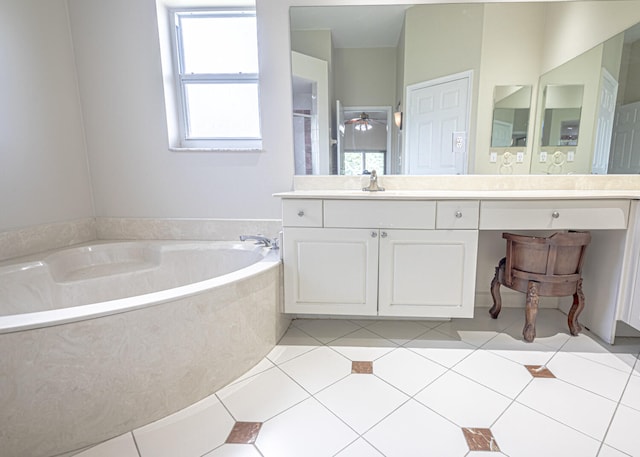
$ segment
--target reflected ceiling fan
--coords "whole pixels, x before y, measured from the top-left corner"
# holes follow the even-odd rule
[[[354,125],[354,129],[363,132],[373,129],[373,124],[385,124],[385,122],[377,119],[372,119],[369,114],[365,112],[361,112],[358,116],[345,121],[345,125]]]

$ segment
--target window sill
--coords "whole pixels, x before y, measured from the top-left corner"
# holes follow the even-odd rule
[[[246,152],[264,152],[264,148],[225,148],[189,147],[170,147],[168,151],[175,152],[219,152],[223,153],[232,152],[237,152],[241,153]]]

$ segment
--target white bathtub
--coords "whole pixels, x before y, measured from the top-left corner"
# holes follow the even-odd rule
[[[0,333],[52,325],[121,312],[158,303],[191,294],[254,274],[278,262],[277,251],[246,243],[190,241],[126,241],[122,242],[106,242],[63,249],[40,257],[33,257],[19,261],[0,263]]]
[[[161,241],[107,242],[69,248],[0,265],[0,447],[0,456],[50,456],[82,448],[128,431],[177,411],[209,395],[247,371],[271,350],[289,323],[281,312],[279,251],[254,246],[250,243]]]

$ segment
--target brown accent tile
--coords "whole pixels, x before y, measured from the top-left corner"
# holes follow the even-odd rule
[[[487,451],[500,452],[499,447],[489,428],[462,428],[463,433],[467,442],[470,451]]]
[[[253,444],[257,438],[259,432],[262,424],[261,422],[236,422],[228,437],[227,438],[226,443],[244,444]]]
[[[369,361],[352,361],[352,373],[363,374],[372,374],[373,372],[373,362]]]
[[[549,369],[544,366],[534,365],[524,365],[533,377],[542,378],[555,378],[555,376]]]

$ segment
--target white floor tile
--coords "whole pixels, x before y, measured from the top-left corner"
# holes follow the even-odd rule
[[[372,361],[377,359],[399,346],[397,344],[366,329],[360,329],[344,337],[336,339],[328,344],[334,349],[353,361]]]
[[[455,321],[447,322],[437,326],[434,330],[447,335],[456,340],[461,341],[476,347],[484,345],[485,343],[499,334],[499,330],[492,329],[492,327],[498,327],[493,323],[497,321],[488,322],[493,325],[486,326],[484,321],[470,320],[467,322],[456,320]]]
[[[133,433],[142,457],[174,457],[178,454],[182,457],[199,457],[224,443],[235,422],[221,403],[215,396],[211,396],[183,410],[153,423],[137,429]]]
[[[511,404],[512,400],[458,374],[450,371],[439,378],[414,397],[418,401],[461,427],[478,428],[489,428],[506,409]]]
[[[625,386],[629,377],[629,374],[572,354],[559,352],[548,362],[547,366],[554,374],[558,378],[612,400],[617,402],[621,397]]]
[[[427,359],[405,348],[399,348],[374,361],[374,374],[391,384],[410,396],[415,394],[443,374],[447,370],[443,366]]]
[[[292,326],[287,331],[276,347],[274,347],[267,356],[268,359],[277,364],[285,362],[309,351],[323,344],[322,343],[296,327]]]
[[[457,364],[453,369],[456,372],[463,375],[512,399],[516,397],[533,378],[523,365],[517,363],[494,354],[488,351],[478,350]]]
[[[511,360],[524,365],[545,365],[555,353],[553,349],[540,343],[534,342],[529,343],[520,338],[515,338],[510,335],[502,333],[497,336],[486,343],[482,348],[483,349]]]
[[[537,378],[532,381],[518,397],[516,401],[599,440],[603,439],[616,407],[616,403],[610,400],[557,379]],[[587,414],[585,411],[585,405],[589,405]]]
[[[98,445],[75,455],[77,457],[139,457],[137,449],[131,433],[126,433],[126,434],[119,436]]]
[[[324,346],[315,349],[287,362],[280,365],[280,368],[290,376],[306,390],[313,394],[323,389],[333,383],[351,374],[352,362],[329,347]]]
[[[464,456],[467,457],[506,457],[505,454],[498,452],[490,452],[490,453],[486,451],[470,451],[469,453]]]
[[[395,411],[365,434],[364,438],[379,450],[387,457],[431,456],[446,457],[460,457],[465,455],[469,450],[461,428],[453,424],[414,400],[410,400]]]
[[[527,457],[595,457],[600,446],[600,442],[518,403],[513,403],[491,428],[492,432],[501,451],[508,456]]]
[[[598,457],[629,457],[629,454],[624,453],[613,448],[607,445],[603,445],[599,453],[598,452]]]
[[[254,445],[248,444],[225,444],[211,452],[202,457],[262,457],[260,453]]]
[[[367,374],[353,374],[315,395],[314,397],[359,433],[363,433],[407,400],[409,397],[375,376]]]
[[[309,394],[278,368],[273,368],[241,382],[235,383],[220,390],[217,395],[233,416],[236,421],[263,422],[309,397]]]
[[[357,439],[357,434],[314,399],[310,398],[270,420],[263,424],[255,444],[264,457],[325,457],[334,455],[350,443]]]
[[[472,353],[477,349],[476,346],[466,343],[437,331],[433,330],[405,344],[404,347],[420,355],[438,363],[448,368],[453,366]]]
[[[633,374],[630,378],[627,385],[621,400],[622,404],[640,411],[640,376]]]
[[[298,319],[293,321],[293,325],[325,344],[336,339],[344,336],[362,327],[349,320],[341,319]]]
[[[412,340],[422,334],[427,332],[429,329],[417,322],[406,320],[384,320],[382,321],[378,321],[368,326],[367,329],[400,345]]]
[[[606,444],[616,449],[624,452],[632,456],[640,456],[640,439],[638,439],[637,425],[640,423],[640,411],[628,407],[623,405],[619,405],[609,430],[605,439]]]
[[[265,371],[275,366],[273,362],[272,362],[267,358],[263,358],[260,362],[244,374],[237,379],[232,382],[233,383],[241,381],[249,378]]]
[[[364,439],[360,438],[350,445],[345,449],[337,454],[336,453],[336,457],[385,457],[381,453],[368,443]]]
[[[619,344],[616,340],[616,345],[612,346],[591,337],[585,334],[581,334],[577,336],[570,338],[565,345],[561,348],[561,352],[568,353],[617,369],[626,373],[631,371],[636,360],[637,344]]]

